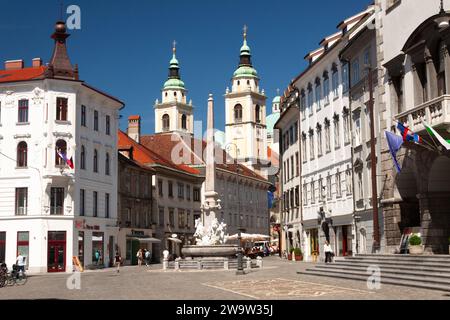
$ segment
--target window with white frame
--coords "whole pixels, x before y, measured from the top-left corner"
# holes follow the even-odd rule
[[[326,151],[328,154],[331,150],[331,144],[330,127],[330,122],[326,117],[325,120],[325,143]]]
[[[301,92],[300,104],[302,120],[304,120],[306,117],[306,97],[305,92],[303,89]]]
[[[344,108],[343,116],[344,134],[344,144],[346,145],[350,143],[351,126],[350,125],[350,118],[349,114],[348,109]]]
[[[327,178],[326,183],[327,195],[327,199],[330,200],[332,199],[332,179],[331,175],[328,175]]]
[[[355,117],[354,124],[354,128],[355,128],[354,132],[354,136],[355,146],[359,146],[361,143],[361,121],[360,114],[359,114]]]
[[[353,192],[352,178],[352,174],[351,169],[347,169],[346,174],[346,178],[345,183],[346,181],[346,193],[347,195],[351,195]]]
[[[321,157],[323,155],[322,144],[323,146],[322,139],[322,126],[318,123],[316,127],[317,135],[317,141],[318,157]]]
[[[337,172],[335,176],[336,182],[336,195],[337,197],[341,197],[342,195],[341,177],[341,175],[338,168],[337,171]]]
[[[310,129],[309,135],[310,145],[310,158],[312,161],[315,157],[315,149],[314,151],[315,146],[314,139],[314,130]]]
[[[346,93],[349,89],[349,75],[348,64],[346,63],[345,62],[342,66],[342,78],[343,92]]]
[[[307,137],[306,133],[303,132],[302,135],[302,156],[303,162],[306,162],[308,158],[307,157]]]
[[[312,115],[313,113],[313,91],[312,86],[313,85],[309,84],[308,89],[308,103],[309,115]]]
[[[339,115],[335,114],[334,119],[334,141],[335,149],[341,148],[340,147],[340,132],[339,119]]]
[[[303,187],[303,205],[308,205],[308,187],[307,189],[308,185],[306,184],[304,184]]]
[[[328,73],[326,70],[323,75],[324,80],[323,81],[324,99],[324,101],[325,105],[329,104],[329,93],[330,95],[329,80]]]
[[[317,111],[321,109],[322,92],[322,88],[320,79],[318,77],[316,80],[315,95],[316,105],[316,109]]]
[[[334,63],[333,65],[332,70],[332,80],[333,94],[334,98],[337,98],[339,94],[338,92],[339,84],[339,75],[337,67]]]

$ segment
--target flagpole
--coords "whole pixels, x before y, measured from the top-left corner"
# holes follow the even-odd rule
[[[439,154],[439,150],[437,146],[433,140],[432,140],[435,145],[434,146],[426,140],[425,139],[421,139],[428,145],[428,147],[424,146],[426,145],[416,144],[427,149],[428,150],[436,152],[438,152]],[[399,121],[394,119],[393,121],[398,124],[405,125]],[[408,128],[408,130],[413,134],[417,134],[420,138],[420,135],[413,131]]]

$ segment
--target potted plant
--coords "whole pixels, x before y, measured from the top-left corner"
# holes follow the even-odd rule
[[[294,248],[290,248],[289,251],[288,256],[288,260],[292,260],[292,253],[294,252]]]
[[[424,250],[422,243],[422,240],[420,236],[421,235],[415,234],[409,238],[409,254],[414,255],[418,255],[423,254]]]
[[[300,248],[295,248],[293,252],[295,256],[295,260],[298,261],[302,261],[303,259],[303,257],[302,252]]]

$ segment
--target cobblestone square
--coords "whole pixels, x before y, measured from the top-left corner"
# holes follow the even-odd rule
[[[381,284],[380,290],[369,290],[365,282],[296,274],[312,265],[308,263],[282,260],[277,257],[264,258],[264,266],[263,270],[255,269],[245,275],[237,276],[234,270],[194,271],[163,271],[161,265],[152,265],[148,268],[144,267],[123,267],[118,274],[115,269],[107,269],[96,271],[88,271],[81,274],[81,289],[68,290],[67,283],[70,274],[47,274],[30,276],[27,283],[23,286],[5,287],[0,289],[0,299],[51,299],[106,300],[116,299],[121,300],[135,300],[139,299],[150,300],[314,300],[318,299],[335,300],[431,300],[450,299],[450,294],[445,292]]]

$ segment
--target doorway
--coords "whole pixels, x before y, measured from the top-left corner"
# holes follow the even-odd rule
[[[48,251],[47,272],[65,272],[66,268],[66,231],[48,231]]]

